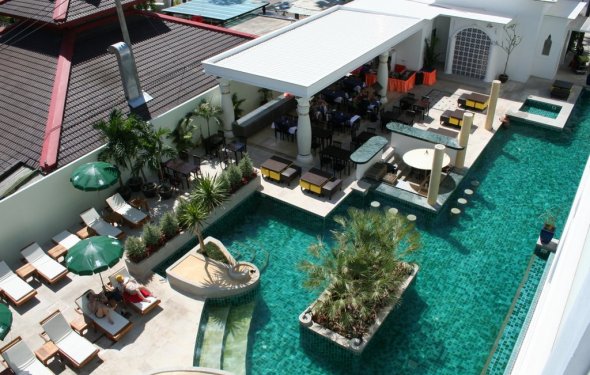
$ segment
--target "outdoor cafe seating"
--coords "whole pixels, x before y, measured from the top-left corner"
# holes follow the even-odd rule
[[[278,135],[281,140],[288,139],[286,140],[294,141],[295,135],[297,131],[297,119],[286,115],[282,115],[274,120],[271,126],[275,133],[275,139]]]

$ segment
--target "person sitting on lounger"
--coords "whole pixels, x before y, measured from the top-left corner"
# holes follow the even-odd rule
[[[94,313],[97,318],[101,318],[106,317],[109,323],[113,323],[111,315],[111,308],[104,303],[100,298],[100,296],[90,291],[86,296],[89,302],[88,306],[90,310]]]
[[[148,297],[153,296],[153,295],[146,287],[141,285],[136,281],[124,276],[119,274],[115,278],[119,284],[119,286],[122,292],[124,300],[129,302],[136,303],[143,301]]]

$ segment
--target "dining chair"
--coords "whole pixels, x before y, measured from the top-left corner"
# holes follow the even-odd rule
[[[196,155],[192,155],[193,159],[193,162],[195,166],[195,168],[191,173],[195,175],[195,178],[200,177],[198,176],[203,177],[203,175],[201,169],[201,159],[200,157]]]
[[[339,159],[335,159],[332,164],[333,171],[334,177],[338,172],[340,179],[342,176],[342,171],[346,169],[346,165],[347,166],[345,161]]]
[[[244,145],[242,152],[247,152],[247,137],[241,136],[236,137],[236,138],[238,142]]]

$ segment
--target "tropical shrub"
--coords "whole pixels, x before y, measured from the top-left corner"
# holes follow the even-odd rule
[[[169,211],[164,214],[160,220],[159,224],[160,226],[160,232],[164,235],[166,239],[172,238],[178,234],[179,228],[179,223],[174,213]]]
[[[240,187],[242,179],[242,174],[240,168],[237,168],[239,167],[233,164],[229,166],[225,172],[231,189],[234,190],[238,189]]]
[[[125,244],[125,251],[128,259],[135,263],[139,262],[147,257],[146,247],[143,241],[140,237],[131,236],[126,239]]]
[[[160,244],[161,235],[160,228],[153,224],[145,224],[143,228],[142,237],[146,247],[150,248],[152,250]]]
[[[252,177],[254,172],[253,165],[252,161],[248,154],[249,153],[244,153],[244,154],[241,160],[239,161],[238,166],[241,172],[242,177],[248,179],[248,180]]]
[[[379,311],[386,306],[400,302],[398,295],[400,287],[412,272],[412,266],[402,261],[405,256],[420,247],[419,234],[412,223],[400,215],[378,211],[367,211],[351,208],[348,212],[348,218],[336,216],[335,220],[339,225],[339,229],[332,232],[336,243],[330,250],[320,239],[308,249],[316,261],[304,261],[300,266],[309,275],[304,284],[309,289],[325,289],[321,296],[311,309],[313,321],[347,338],[362,337],[373,323]]]

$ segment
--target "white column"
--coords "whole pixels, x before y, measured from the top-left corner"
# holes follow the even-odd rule
[[[390,67],[390,71],[394,71],[395,66],[396,62],[397,53],[395,49],[391,49],[393,50],[390,50],[389,54],[391,58]]]
[[[463,147],[463,149],[457,151],[455,163],[455,167],[460,169],[464,167],[465,159],[466,154],[467,150],[468,141],[473,121],[473,113],[469,112],[466,112],[463,117],[463,124],[460,132],[458,137],[459,145]]]
[[[496,64],[495,64],[498,47],[491,43],[488,58],[488,64],[486,68],[486,73],[484,79],[485,82],[489,82],[493,81],[496,75]]]
[[[490,131],[494,128],[492,126],[495,116],[496,109],[500,88],[502,83],[498,80],[493,80],[491,87],[488,107],[485,125],[485,129]]]
[[[441,174],[442,170],[442,166],[444,155],[445,146],[441,144],[436,144],[434,147],[434,154],[433,158],[428,190],[427,199],[428,204],[432,206],[436,204],[438,196]]]
[[[231,98],[230,87],[229,80],[221,79],[219,84],[221,93],[221,103],[223,128],[224,132],[226,138],[232,138],[234,137],[232,129],[232,125],[235,120],[235,117],[232,99]]]
[[[311,123],[309,115],[310,98],[306,97],[297,98],[298,107],[297,107],[298,118],[297,137],[297,144],[298,148],[297,163],[305,165],[313,165],[313,157],[311,154],[311,139],[312,141]]]
[[[382,87],[379,93],[381,97],[383,103],[385,103],[387,99],[388,74],[387,62],[389,58],[389,54],[390,53],[386,52],[379,55],[379,61],[377,75],[377,81]]]
[[[447,49],[448,53],[446,61],[445,70],[445,74],[452,74],[452,68],[453,64],[454,52],[456,43],[456,39],[454,36],[450,38],[449,45]]]

